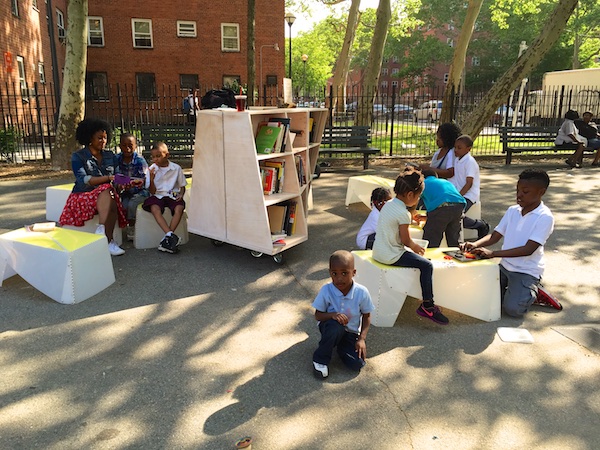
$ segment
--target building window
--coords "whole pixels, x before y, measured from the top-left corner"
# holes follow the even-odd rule
[[[455,29],[454,22],[452,21],[451,20],[448,24],[448,30],[453,30]]]
[[[447,42],[448,46],[453,48],[454,46],[454,40],[451,38],[447,38]]]
[[[28,98],[28,93],[26,81],[25,68],[24,60],[22,56],[17,56],[16,58],[18,70],[19,82],[20,87],[21,95],[24,100]]]
[[[196,22],[194,21],[177,21],[177,36],[180,37],[193,37],[191,38],[197,37]]]
[[[221,23],[221,47],[223,52],[239,52],[240,50],[239,28],[239,24],[225,23]]]
[[[64,16],[63,12],[57,9],[56,12],[58,39],[62,42],[66,39],[66,34]]]
[[[445,73],[444,76],[444,78],[443,79],[445,84],[447,84],[449,79],[449,73]]]
[[[382,90],[387,90],[388,88],[388,82],[389,81],[386,80],[382,81],[381,86]]]
[[[133,44],[134,48],[153,48],[152,31],[152,21],[147,19],[132,19],[132,28]]]
[[[180,89],[185,90],[194,89],[198,89],[199,87],[199,82],[198,75],[196,74],[180,74]]]
[[[473,56],[472,59],[472,66],[480,66],[480,58],[476,56]]]
[[[97,100],[109,100],[109,90],[107,78],[107,74],[104,72],[88,72],[86,75],[86,99]]]
[[[103,21],[102,17],[88,17],[88,46],[103,47],[104,45],[104,40]]]
[[[37,11],[38,9],[38,5],[37,0],[32,0],[32,7],[36,9]]]
[[[241,77],[238,75],[224,75],[223,78],[223,86],[225,87],[232,88],[239,87],[241,83]]]
[[[399,73],[399,69],[397,68],[393,68],[392,71],[392,75],[397,75]]]
[[[43,62],[38,62],[38,68],[39,80],[41,84],[45,84],[46,82],[44,65]]]
[[[399,57],[397,56],[393,56],[392,58],[392,62],[394,63],[398,63],[399,61]]]
[[[155,100],[157,96],[156,91],[155,73],[136,73],[136,81],[138,96],[139,101],[151,101]]]
[[[393,80],[391,83],[392,87],[396,87],[397,89],[398,85],[398,81],[397,80]]]
[[[384,68],[382,68],[382,75],[387,76],[388,74],[388,68],[386,67]]]
[[[11,4],[12,14],[17,17],[19,17],[18,0],[11,0]]]

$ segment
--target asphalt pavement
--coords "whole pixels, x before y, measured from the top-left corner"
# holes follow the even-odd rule
[[[309,241],[286,251],[281,266],[268,257],[254,258],[249,251],[229,245],[215,247],[210,240],[193,234],[177,256],[153,250],[137,250],[125,243],[126,255],[112,258],[117,282],[102,292],[78,305],[60,305],[37,291],[17,275],[4,281],[0,290],[0,449],[232,449],[239,438],[252,435],[252,449],[600,449],[600,345],[599,218],[600,169],[569,170],[561,165],[534,162],[550,173],[551,184],[544,200],[556,217],[556,228],[546,247],[545,287],[565,305],[562,312],[536,306],[522,321],[504,316],[500,321],[487,323],[445,309],[451,325],[442,327],[416,315],[417,300],[408,300],[393,328],[372,327],[367,340],[368,363],[359,375],[345,369],[335,356],[327,381],[314,379],[310,359],[320,335],[310,305],[319,288],[328,281],[327,258],[336,249],[353,249],[355,234],[369,212],[363,204],[344,206],[347,177],[367,173],[393,177],[397,170],[376,166],[368,171],[336,169],[314,181],[314,208],[309,214]],[[44,220],[45,187],[70,181],[0,181],[0,233]],[[516,178],[523,166],[481,165],[483,217],[494,227],[508,206],[514,204]],[[498,327],[525,327],[534,337],[534,344],[506,343],[495,334]]]

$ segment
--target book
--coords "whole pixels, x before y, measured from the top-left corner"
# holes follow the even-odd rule
[[[269,122],[273,122],[278,123],[283,126],[282,140],[281,141],[282,143],[280,149],[281,153],[286,151],[286,145],[289,134],[290,128],[291,119],[289,118],[282,118],[278,117],[276,118],[271,118],[270,117]]]
[[[258,130],[257,135],[255,140],[257,153],[262,154],[269,154],[274,152],[274,148],[276,144],[278,138],[281,132],[281,128],[277,126],[261,125]]]
[[[296,206],[296,202],[291,202],[288,208],[287,220],[286,227],[286,233],[289,237],[295,233]]]
[[[267,167],[261,166],[261,174],[263,181],[263,194],[269,195],[275,193],[275,189],[277,178],[276,169],[272,167]]]
[[[274,192],[279,193],[283,192],[284,169],[285,165],[285,161],[275,160],[267,161],[262,163],[263,167],[272,168],[276,169],[275,180]]]
[[[271,205],[267,207],[267,214],[268,214],[270,230],[272,234],[284,234],[284,224],[287,212],[287,206],[283,205]]]
[[[280,239],[273,241],[273,246],[276,247],[282,247],[286,245],[286,243],[284,239]]]

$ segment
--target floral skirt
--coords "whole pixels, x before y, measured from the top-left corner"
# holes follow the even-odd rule
[[[104,190],[111,189],[111,194],[117,203],[118,225],[122,228],[126,227],[128,222],[126,217],[126,213],[117,192],[109,183],[99,185],[92,191],[76,193],[71,193],[68,198],[59,220],[61,225],[68,225],[82,227],[86,221],[92,219],[98,212],[96,207],[98,197]]]

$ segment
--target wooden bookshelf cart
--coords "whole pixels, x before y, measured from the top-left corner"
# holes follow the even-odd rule
[[[190,195],[190,203],[187,207],[188,219],[188,231],[211,239],[216,246],[226,243],[249,249],[253,256],[271,255],[277,264],[283,261],[282,252],[308,239],[307,219],[311,185],[328,110],[316,108],[252,109],[242,112],[231,110],[203,110],[198,112],[193,167],[193,182]],[[255,138],[259,125],[271,118],[289,118],[291,134],[286,141],[285,151],[271,154],[256,154]],[[281,204],[285,202],[296,202],[295,233],[286,237],[284,246],[273,246],[269,219],[269,206]],[[285,161],[282,192],[269,195],[264,194],[260,165],[265,160]],[[298,175],[296,162],[299,156],[303,159],[305,185]]]

